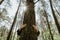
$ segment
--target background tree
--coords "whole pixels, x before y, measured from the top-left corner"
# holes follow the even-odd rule
[[[16,21],[17,16],[20,5],[21,1],[20,0],[19,4],[16,14],[11,27],[10,31],[7,37],[7,40],[10,40],[10,36],[13,28]]]
[[[59,34],[60,32],[60,26],[55,14],[54,9],[53,11],[52,0],[48,0],[50,1],[50,4],[52,12],[56,25],[58,29]]]

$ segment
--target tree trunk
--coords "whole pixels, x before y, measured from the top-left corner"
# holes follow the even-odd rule
[[[46,11],[44,11],[46,18],[47,23],[50,35],[51,39],[54,40],[51,30],[50,25],[48,19],[48,15],[47,17]]]
[[[58,22],[57,18],[53,9],[52,2],[52,0],[48,0],[50,1],[51,11],[52,9],[52,14],[54,18],[55,23],[58,29],[59,34],[60,32],[60,26]]]
[[[17,16],[18,12],[21,2],[20,0],[20,2],[16,13],[12,24],[9,32],[7,38],[7,40],[11,40],[10,39],[12,31],[13,28],[16,21]]]
[[[33,27],[32,26],[32,25],[36,25],[35,18],[35,13],[34,8],[34,4],[33,0],[27,0],[26,2],[27,10],[24,15],[24,17],[23,24],[27,24],[27,26],[20,32],[18,33],[20,33],[20,37],[19,40],[37,40],[37,32],[35,32]]]
[[[33,0],[28,0],[26,1],[27,5],[26,3],[27,7],[27,11],[25,12],[23,24],[27,24],[27,27],[34,25],[35,25],[35,13],[34,8],[34,4]]]
[[[46,18],[47,23],[50,35],[51,39],[54,40],[51,30],[50,25],[48,20],[48,16],[46,12],[45,6],[44,3],[45,5],[44,0],[42,2],[42,3],[44,10],[44,15]]]

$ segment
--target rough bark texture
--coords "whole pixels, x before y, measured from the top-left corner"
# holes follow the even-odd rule
[[[35,15],[34,8],[34,4],[33,0],[28,0],[26,1],[27,5],[26,3],[27,7],[27,10],[24,15],[24,19],[23,24],[27,24],[27,26],[19,31],[18,32],[18,33],[20,36],[19,40],[37,40],[37,35],[38,37],[39,32],[34,31],[34,27],[33,29],[32,25],[35,25],[36,21],[35,23]]]

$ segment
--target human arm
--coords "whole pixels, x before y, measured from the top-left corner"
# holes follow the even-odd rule
[[[26,26],[26,24],[25,24],[21,26],[20,29],[17,30],[17,34],[20,35],[22,31]]]
[[[38,37],[40,33],[36,25],[32,25],[34,29],[34,30],[36,33]]]

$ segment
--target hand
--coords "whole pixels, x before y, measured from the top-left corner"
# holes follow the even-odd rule
[[[20,29],[24,28],[24,26],[25,28],[27,24],[25,24],[21,26]]]
[[[37,29],[36,25],[32,25],[35,31],[38,32],[38,27]]]

